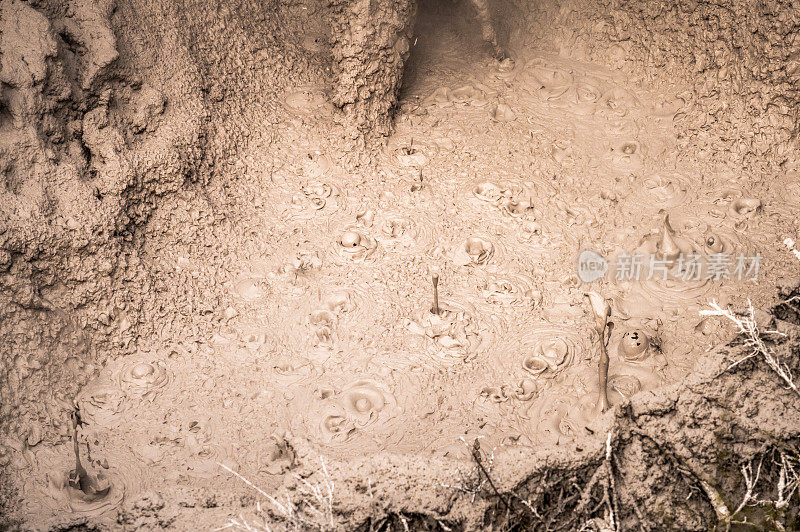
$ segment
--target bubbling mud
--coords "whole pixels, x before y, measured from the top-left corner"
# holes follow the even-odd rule
[[[76,397],[75,402],[81,413],[82,419],[98,426],[112,428],[121,424],[121,414],[130,406],[126,403],[127,395],[118,384],[107,378],[98,378],[86,385]]]
[[[568,368],[583,356],[583,346],[577,331],[566,329],[561,329],[550,326],[538,326],[524,337],[521,342],[523,353],[521,364],[521,369],[527,373],[537,378],[551,378]]]
[[[533,279],[528,276],[521,274],[502,273],[498,272],[486,273],[485,283],[482,289],[482,296],[488,301],[495,304],[511,307],[534,307],[541,299],[541,294],[534,289],[534,284]]]
[[[26,484],[26,492],[40,491],[43,496],[41,500],[43,507],[36,508],[38,512],[49,512],[54,520],[66,510],[84,518],[106,515],[120,506],[127,494],[135,494],[139,492],[146,476],[144,471],[129,464],[121,463],[107,463],[104,459],[88,465],[88,479],[94,489],[81,489],[73,482],[75,461],[73,454],[68,449],[72,445],[63,445],[53,448],[38,448],[34,454],[37,472]]]
[[[636,314],[652,314],[664,309],[679,310],[696,303],[712,289],[712,280],[702,274],[700,247],[689,239],[675,234],[666,218],[661,232],[644,238],[636,253],[655,260],[643,268],[642,279],[632,287],[633,298],[624,307]],[[638,310],[633,309],[641,304]]]
[[[125,494],[124,485],[121,486],[114,482],[114,478],[106,475],[103,471],[91,473],[93,483],[104,486],[100,492],[89,495],[70,485],[70,478],[71,472],[55,473],[48,475],[47,495],[51,498],[53,510],[63,509],[66,505],[72,512],[88,517],[101,515],[118,507],[121,503]]]
[[[426,353],[438,364],[448,365],[467,361],[475,356],[490,343],[491,335],[490,329],[478,320],[475,308],[470,305],[440,298],[438,314],[425,310],[418,313],[413,319],[406,322],[407,330],[412,334],[424,340]]]
[[[121,367],[117,374],[117,379],[121,388],[125,390],[132,395],[139,397],[151,396],[158,393],[160,389],[168,385],[171,380],[171,376],[164,364],[157,362],[129,362]]]
[[[323,182],[314,182],[312,181],[303,187],[302,191],[310,207],[314,210],[321,210],[327,207],[330,212],[335,211],[338,206],[337,201],[337,195],[331,186]]]
[[[456,249],[453,255],[453,263],[457,266],[464,266],[468,265],[477,266],[484,266],[492,262],[495,257],[496,250],[496,246],[488,237],[480,236],[470,236],[460,245]]]
[[[360,230],[356,227],[351,227],[345,229],[336,240],[334,246],[334,250],[337,257],[349,261],[360,262],[371,259],[378,246],[377,241]]]
[[[526,65],[524,73],[520,76],[520,80],[526,83],[528,88],[532,90],[534,94],[545,100],[556,100],[563,96],[573,85],[573,78],[571,74],[557,67],[552,66],[543,60],[534,59]]]
[[[583,297],[589,284],[575,275],[575,252],[592,248],[611,260],[619,249],[660,259],[662,270],[645,263],[638,281],[606,278],[597,284],[612,301],[614,326],[609,343],[608,393],[611,406],[686,376],[701,349],[721,334],[709,321],[697,323],[697,310],[721,285],[714,280],[688,277],[686,258],[749,252],[774,210],[772,193],[745,181],[744,171],[720,180],[680,152],[679,143],[694,142],[670,120],[684,104],[672,98],[656,100],[620,75],[564,58],[550,59],[525,54],[484,65],[451,50],[465,70],[421,58],[420,86],[406,85],[396,114],[396,130],[383,149],[369,153],[369,163],[351,164],[351,153],[336,152],[351,140],[315,130],[311,122],[348,118],[350,103],[335,111],[319,86],[296,87],[278,99],[279,120],[260,123],[288,125],[291,135],[277,134],[274,147],[256,143],[240,162],[249,181],[233,182],[236,172],[217,171],[210,198],[224,192],[233,212],[213,228],[215,241],[188,242],[178,229],[171,236],[192,258],[177,261],[181,270],[206,264],[224,280],[210,287],[206,276],[192,281],[203,307],[176,302],[179,311],[140,333],[135,342],[156,347],[113,360],[79,392],[74,402],[91,438],[91,458],[132,448],[134,473],[93,458],[86,466],[96,488],[90,498],[69,484],[74,465],[60,446],[51,459],[39,454],[43,436],[34,432],[22,445],[54,511],[108,514],[139,488],[137,475],[175,473],[166,486],[216,478],[220,464],[241,464],[271,475],[283,475],[296,465],[289,434],[326,457],[364,456],[390,449],[411,454],[450,452],[459,435],[543,447],[594,438],[586,428],[596,420],[598,349]],[[155,265],[169,244],[154,230],[141,254]],[[150,355],[179,342],[189,346],[175,359]],[[433,305],[429,280],[441,278],[439,302]],[[24,461],[23,452],[12,450],[14,463]],[[253,142],[264,127],[247,134]],[[39,473],[54,470],[49,482]]]
[[[648,357],[648,350],[650,346],[650,342],[649,338],[645,332],[637,329],[625,332],[619,344],[618,349],[619,354],[627,361],[641,361]]]
[[[365,445],[363,438],[376,437],[393,424],[402,412],[394,396],[380,383],[371,379],[359,379],[345,385],[341,389],[323,388],[318,391],[315,399],[311,399],[314,403],[305,420],[315,428],[314,433],[319,443],[325,446],[351,446],[355,448]]]

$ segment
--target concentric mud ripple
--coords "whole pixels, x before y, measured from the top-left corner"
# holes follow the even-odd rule
[[[703,216],[698,212],[697,214],[691,213],[676,217],[676,222],[687,228],[682,232],[694,245],[694,251],[703,255],[704,262],[710,260],[712,255],[726,254],[731,256],[734,261],[741,255],[749,256],[755,253],[755,246],[749,238],[748,232],[738,229],[736,224],[729,220],[721,220],[712,216]]]
[[[553,377],[580,360],[584,354],[584,341],[577,330],[569,328],[557,328],[548,324],[538,327],[521,339],[522,353],[521,351],[520,367],[525,373],[538,379]]]
[[[620,397],[618,398],[624,400],[629,399],[638,392],[642,390],[642,385],[639,379],[633,375],[619,374],[609,376],[608,382],[609,392],[613,392]],[[619,402],[613,395],[608,399],[613,405]]]
[[[526,86],[527,90],[545,100],[555,100],[563,96],[571,87],[573,83],[573,78],[572,74],[558,67],[550,65],[545,61],[540,59],[534,59],[527,64],[524,71],[520,74],[519,78]]]
[[[341,194],[338,188],[326,182],[320,181],[311,181],[304,185],[301,189],[302,196],[296,196],[293,201],[293,205],[298,209],[307,209],[311,211],[325,210],[328,213],[334,213],[339,211],[340,207],[340,198]]]
[[[504,215],[521,220],[525,218],[533,218],[533,203],[529,196],[527,195],[520,199],[515,199],[513,198],[502,201],[498,206],[500,210]]]
[[[330,389],[311,400],[316,402],[308,413],[306,422],[317,442],[325,446],[360,445],[364,444],[362,437],[376,437],[381,430],[392,424],[402,412],[393,394],[378,382],[370,379],[359,379],[339,389]]]
[[[87,423],[109,428],[119,426],[123,414],[128,406],[125,401],[129,398],[125,391],[121,389],[119,383],[107,377],[100,377],[89,382],[77,395],[75,401],[81,414],[81,419]]]
[[[347,326],[373,326],[378,318],[392,321],[396,318],[398,306],[392,298],[392,294],[372,289],[369,285],[363,285],[354,286],[348,285],[333,289],[324,297],[321,307],[328,310]]]
[[[583,406],[576,397],[551,389],[542,393],[527,412],[530,422],[521,424],[520,429],[532,444],[547,445],[554,445],[560,442],[571,440],[581,435],[583,422]]]
[[[533,207],[532,199],[533,195],[533,183],[524,184],[490,179],[478,179],[467,185],[466,200],[479,208],[488,206],[499,209],[502,213],[513,217],[520,218],[530,214]]]
[[[337,322],[337,317],[335,313],[322,307],[311,312],[308,319],[311,332],[311,342],[314,347],[325,349],[331,349],[335,342],[335,334]]]
[[[309,116],[324,112],[330,111],[330,105],[322,90],[313,86],[302,86],[294,89],[283,96],[283,102],[286,109],[292,114],[299,116]]]
[[[427,249],[433,241],[429,225],[418,219],[416,220],[410,217],[390,213],[380,217],[378,224],[380,232],[379,236],[382,248],[390,250],[397,249]]]
[[[659,173],[650,175],[640,182],[632,184],[630,193],[625,199],[625,204],[628,209],[633,212],[644,210],[652,212],[662,209],[670,210],[684,203],[687,199],[688,181],[684,175],[673,173]]]
[[[649,110],[652,115],[658,118],[663,118],[672,119],[685,107],[685,100],[673,95],[668,96],[662,96],[651,106]]]
[[[663,356],[653,356],[641,361],[627,361],[617,356],[613,359],[612,366],[612,370],[609,377],[609,386],[614,380],[616,389],[622,394],[627,394],[628,399],[633,393],[642,390],[650,390],[658,388],[664,384],[664,379],[662,372],[661,365],[665,363]]]
[[[69,485],[69,477],[75,466],[75,458],[71,451],[71,445],[48,448],[41,448],[35,453],[39,473],[45,480],[36,475],[31,480],[31,489],[41,490],[45,496],[41,499],[45,506],[55,513],[61,513],[68,510],[84,517],[96,517],[113,511],[121,504],[125,497],[138,494],[141,489],[144,470],[130,462],[109,463],[107,469],[97,464],[85,464],[88,474],[107,490],[91,496]]]
[[[336,259],[347,262],[362,262],[371,259],[374,255],[378,246],[377,241],[371,237],[358,227],[352,226],[344,229],[336,238],[333,244],[333,252]]]
[[[479,400],[484,400],[489,403],[499,404],[507,402],[509,399],[509,395],[505,386],[487,386],[480,391]]]
[[[749,197],[737,197],[732,200],[728,208],[727,214],[732,219],[737,220],[752,219],[762,210],[762,203],[760,199]]]
[[[239,345],[244,348],[253,353],[259,351],[266,343],[267,338],[266,335],[260,327],[247,326],[242,329],[238,335]]]
[[[684,309],[704,296],[712,289],[712,282],[704,276],[701,251],[694,242],[682,236],[674,235],[671,240],[672,244],[668,247],[662,245],[662,235],[652,235],[647,237],[637,252],[642,256],[649,257],[653,256],[657,260],[667,259],[666,268],[650,271],[648,263],[643,266],[641,279],[634,284],[633,292],[641,295],[656,309],[660,308],[673,310]],[[698,269],[694,266],[693,257],[701,264]]]
[[[531,307],[535,304],[536,294],[533,287],[533,279],[526,275],[518,274],[493,272],[486,275],[482,292],[482,296],[488,301],[495,304],[511,307]]]
[[[397,402],[392,394],[383,389],[378,383],[367,379],[361,379],[347,385],[341,390],[339,399],[343,405],[350,419],[353,419],[357,429],[362,430],[370,425],[377,424],[389,417],[396,414]]]
[[[741,237],[739,232],[723,226],[709,226],[707,225],[699,230],[695,239],[699,247],[706,256],[716,254],[725,254],[734,255],[742,253],[748,253],[751,246],[745,241]]]
[[[439,304],[440,314],[435,314],[427,309],[419,312],[411,319],[405,323],[409,333],[423,340],[423,347],[431,358],[439,364],[449,365],[466,361],[472,358],[486,346],[490,344],[493,336],[491,327],[487,324],[479,321],[477,312],[471,305],[446,299],[440,299]]]
[[[468,236],[461,244],[459,244],[453,252],[453,263],[457,266],[464,266],[468,265],[477,266],[484,266],[495,261],[499,251],[497,244],[487,236],[479,235]]]
[[[471,85],[466,85],[447,91],[446,95],[447,101],[457,104],[477,106],[485,106],[489,101],[485,92]]]
[[[396,158],[398,163],[401,167],[412,168],[421,168],[427,165],[429,161],[429,155],[435,151],[432,147],[425,147],[416,145],[414,146],[403,146],[399,148],[396,153]]]
[[[568,139],[560,139],[555,141],[551,147],[550,153],[554,161],[563,166],[566,165],[574,164],[576,157],[576,153],[572,142]]]
[[[115,377],[121,388],[133,396],[138,397],[142,397],[147,396],[152,399],[160,390],[168,385],[172,381],[172,376],[163,363],[156,361],[152,362],[144,361],[137,362],[133,361],[125,361],[120,369],[115,373]]]
[[[469,192],[472,197],[483,203],[495,205],[499,203],[506,195],[506,189],[495,181],[487,179],[488,180],[480,180],[477,182],[469,185]]]
[[[573,84],[571,91],[573,95],[573,101],[570,107],[570,111],[574,112],[581,115],[589,115],[594,113],[601,102],[603,93],[601,87],[591,80],[580,80]]]
[[[612,141],[609,147],[606,155],[612,167],[618,170],[629,171],[637,171],[642,169],[644,160],[642,149],[638,141],[628,138],[623,138]]]
[[[218,443],[225,438],[220,436],[218,426],[213,420],[206,418],[189,422],[188,430],[181,453],[183,454],[183,461],[187,464],[192,476],[200,478],[212,478],[219,473],[219,463],[235,467],[235,458],[229,445]]]
[[[627,116],[630,112],[641,108],[641,103],[637,97],[631,92],[619,86],[613,86],[605,91],[600,100],[600,104],[597,109],[596,114],[611,119],[615,119]]]
[[[511,396],[520,401],[529,401],[535,398],[539,392],[539,387],[534,380],[527,378],[523,378],[514,385],[510,387],[509,392]]]
[[[310,382],[315,373],[311,362],[307,361],[303,361],[297,356],[292,356],[288,354],[274,356],[270,359],[269,364],[272,370],[272,377],[278,385],[288,386],[305,382]]]
[[[259,277],[244,276],[234,282],[233,290],[235,295],[247,302],[254,302],[264,297],[269,293],[267,280]]]
[[[493,105],[491,110],[490,115],[494,121],[503,123],[508,122],[515,120],[516,114],[510,106],[506,103],[501,101],[494,105]]]

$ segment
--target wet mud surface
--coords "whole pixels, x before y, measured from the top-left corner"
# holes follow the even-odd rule
[[[658,430],[691,430],[690,412],[716,412],[702,395],[739,398],[730,381],[714,381],[736,348],[725,348],[733,331],[725,321],[699,315],[713,299],[723,306],[772,308],[781,296],[775,290],[797,276],[799,265],[782,241],[798,232],[792,173],[770,181],[687,153],[676,118],[687,112],[685,99],[632,83],[622,71],[535,49],[515,50],[499,61],[480,40],[467,40],[459,24],[425,8],[418,19],[390,136],[366,166],[353,167],[328,125],[336,121],[327,86],[315,76],[283,88],[263,109],[218,115],[220,147],[243,126],[268,119],[270,128],[256,129],[207,184],[179,189],[156,204],[132,238],[152,293],[134,327],[123,309],[112,316],[121,346],[99,361],[87,356],[67,359],[84,378],[73,397],[65,394],[35,421],[8,432],[0,448],[6,473],[19,501],[13,512],[23,527],[43,528],[85,523],[102,528],[224,526],[230,517],[252,513],[257,494],[229,473],[234,470],[270,494],[293,489],[331,469],[337,488],[337,517],[353,528],[415,523],[419,529],[502,528],[502,502],[481,479],[471,447],[476,439],[501,490],[510,490],[559,516],[543,492],[571,489],[567,477],[586,482],[612,432],[622,460],[641,465],[654,456]],[[597,412],[599,345],[586,292],[596,291],[611,302],[608,393],[611,413]],[[663,512],[687,529],[702,528],[713,513],[697,494],[687,506]],[[616,465],[620,480],[657,494],[673,466],[663,464],[652,476]],[[579,256],[586,249],[606,258],[610,268],[603,278],[586,283],[578,274]],[[797,403],[782,395],[785,405],[772,435],[797,438]],[[53,349],[76,350],[85,343],[71,316],[59,316],[65,323]],[[691,276],[684,258],[690,256],[704,267],[729,256],[725,274]],[[301,48],[325,58],[325,29],[311,26]],[[764,370],[754,376],[753,398],[767,396],[780,382]],[[621,270],[630,254],[645,257],[640,270]],[[729,421],[694,421],[718,427],[737,426],[738,412]],[[763,410],[744,417],[754,422],[773,419]],[[783,322],[796,324],[789,309],[774,312]],[[630,488],[629,508],[647,497]],[[690,461],[691,454],[673,447],[668,454]],[[136,340],[122,341],[132,326]]]

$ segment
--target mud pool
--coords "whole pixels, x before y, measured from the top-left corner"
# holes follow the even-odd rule
[[[357,4],[337,0],[332,7],[310,2],[270,7],[272,34],[259,38],[259,6],[245,4],[209,10],[184,5],[187,23],[162,31],[163,42],[177,41],[184,25],[207,60],[186,52],[201,68],[159,88],[169,68],[122,89],[111,75],[116,64],[145,64],[142,45],[132,37],[109,38],[121,52],[103,64],[101,47],[77,54],[74,65],[112,65],[84,85],[86,118],[71,118],[86,139],[63,150],[51,138],[39,146],[62,154],[30,166],[43,177],[19,177],[24,157],[36,143],[12,144],[6,166],[2,230],[25,235],[0,255],[8,279],[4,330],[4,409],[0,450],[7,522],[28,530],[66,527],[211,529],[261,519],[277,528],[362,530],[511,529],[518,512],[532,529],[549,529],[547,490],[572,490],[612,442],[632,439],[622,420],[702,389],[735,331],[727,321],[699,314],[712,301],[741,310],[751,301],[766,321],[800,271],[784,239],[798,237],[798,168],[784,139],[770,136],[774,151],[725,151],[736,139],[700,122],[704,101],[690,76],[669,76],[654,66],[624,63],[640,51],[566,35],[546,21],[575,22],[580,12],[529,3],[540,22],[514,22],[521,5],[397,2],[390,22],[408,34],[392,42],[400,70],[372,81],[389,92],[390,135],[376,139],[362,133],[385,116],[380,92],[346,100],[347,54],[335,46],[341,27],[326,25],[327,8],[357,14]],[[705,529],[715,515],[699,488],[680,485],[676,471],[644,480],[645,444],[636,439],[634,458],[620,450],[637,473],[615,473],[650,492],[632,496],[614,530],[638,529],[634,523],[668,521],[628,510],[659,507],[679,529]],[[300,504],[295,521],[265,500],[232,471],[274,496],[334,482],[337,511],[322,518]],[[21,57],[74,64],[59,35],[77,33],[66,15],[47,18],[28,4],[4,0],[4,20],[36,20],[58,45],[51,52],[19,51]],[[765,368],[752,389],[786,398],[781,410],[763,405],[760,413],[779,427],[765,442],[798,438],[797,400]],[[608,411],[598,411],[600,341],[587,292],[595,292],[610,303]],[[677,431],[671,452],[708,470],[715,465],[681,449],[708,451],[688,422],[665,428],[649,413],[652,433]],[[604,276],[587,281],[578,267],[584,251],[606,259]],[[120,5],[105,28],[118,36],[143,8]],[[656,500],[658,478],[677,493],[697,491],[686,507]],[[62,230],[70,235],[58,261],[44,251]],[[34,82],[2,79],[9,94],[40,90]],[[571,525],[609,523],[597,509]],[[172,102],[183,93],[204,103],[204,111]],[[730,108],[745,129],[750,118],[731,95]],[[4,136],[23,135],[12,117],[3,117]],[[737,423],[713,413],[698,417],[718,427]],[[150,159],[148,170],[127,183],[123,174]],[[206,142],[203,148],[172,158],[170,149]],[[273,47],[284,38],[286,67]],[[98,227],[105,227],[108,243],[94,243]],[[35,231],[39,222],[55,229],[43,237]],[[297,38],[279,23],[305,28]],[[16,51],[10,29],[2,46]],[[19,111],[10,97],[0,110]],[[111,87],[98,97],[91,83]],[[107,42],[87,32],[86,43]],[[52,261],[52,274],[35,263]]]

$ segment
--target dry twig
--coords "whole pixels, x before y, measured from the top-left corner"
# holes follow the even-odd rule
[[[775,373],[783,380],[787,387],[800,397],[800,390],[796,384],[790,367],[769,347],[764,343],[755,318],[755,311],[749,299],[747,314],[735,314],[729,309],[722,309],[715,300],[710,303],[711,309],[699,311],[701,316],[718,316],[725,317],[737,327],[739,333],[745,337],[744,343],[751,351],[748,355],[728,366],[727,371],[749,359],[760,356]]]

